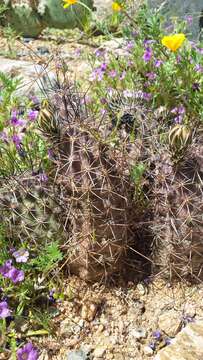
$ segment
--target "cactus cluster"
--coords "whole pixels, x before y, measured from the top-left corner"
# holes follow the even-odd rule
[[[203,227],[202,215],[203,207],[202,180],[203,182],[203,148],[202,141],[199,137],[198,140],[193,139],[193,142],[181,157],[181,161],[175,163],[167,149],[163,149],[161,154],[154,159],[156,163],[155,176],[155,181],[153,190],[154,208],[154,222],[152,227],[154,238],[154,243],[152,253],[156,271],[160,271],[166,276],[188,279],[194,279],[203,278],[202,268],[203,262],[203,245],[202,241]]]
[[[120,123],[117,118],[117,130],[122,131],[122,126],[130,132],[135,131],[133,143],[137,151],[137,155],[133,158],[134,164],[141,161],[145,164],[146,168],[142,185],[142,191],[147,199],[145,219],[145,228],[148,239],[143,235],[142,239],[144,244],[151,240],[150,247],[151,272],[171,279],[174,278],[194,280],[203,278],[202,268],[203,264],[203,245],[202,241],[203,229],[203,221],[202,217],[203,203],[202,185],[203,181],[203,152],[202,133],[199,129],[201,124],[196,124],[192,130],[189,125],[179,124],[170,127],[170,123],[160,117],[158,113],[151,116],[148,110],[147,119],[143,118],[143,113],[139,111],[139,104],[128,106],[120,101],[120,108],[118,107],[116,113],[122,115]],[[127,117],[128,121],[127,128],[125,121]],[[114,116],[112,118],[115,127]]]
[[[51,164],[46,182],[39,174],[22,174],[11,179],[1,187],[0,196],[1,217],[7,225],[7,236],[13,239],[26,241],[34,246],[40,246],[57,239],[66,256],[66,263],[69,270],[87,281],[103,281],[110,275],[123,271],[124,265],[132,260],[127,257],[129,248],[143,256],[144,261],[136,260],[141,273],[145,265],[153,264],[152,269],[153,273],[159,273],[172,277],[196,279],[202,277],[203,253],[202,235],[203,231],[202,211],[203,207],[202,183],[203,179],[203,148],[201,132],[192,131],[184,125],[176,125],[170,129],[170,124],[165,123],[164,134],[168,133],[168,138],[164,135],[161,120],[148,112],[148,124],[145,120],[145,113],[137,102],[126,107],[126,103],[120,103],[121,112],[116,106],[117,114],[121,115],[117,122],[111,111],[103,121],[90,112],[85,103],[85,96],[79,92],[73,84],[64,85],[58,84],[43,105],[37,122],[42,135],[51,146]],[[109,126],[109,116],[113,124]]]
[[[47,106],[42,108],[38,121],[42,136],[46,138],[52,149],[52,162],[48,176],[48,181],[40,181],[38,175],[24,174],[17,178],[10,180],[7,185],[2,187],[0,197],[1,215],[6,219],[8,226],[7,236],[19,239],[38,246],[58,239],[66,256],[66,262],[70,271],[89,281],[105,280],[110,274],[122,272],[122,267],[129,245],[135,243],[135,235],[133,228],[138,210],[135,205],[134,198],[134,187],[130,175],[130,171],[126,171],[128,167],[126,152],[118,151],[108,140],[108,135],[105,136],[105,124],[99,124],[98,120],[88,112],[83,98],[72,85],[54,90],[47,102]]]

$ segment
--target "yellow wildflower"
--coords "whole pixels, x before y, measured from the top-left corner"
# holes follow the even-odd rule
[[[64,8],[68,8],[70,6],[78,2],[78,0],[63,0],[64,4],[63,6]]]
[[[122,6],[118,3],[117,2],[113,2],[112,5],[112,7],[113,11],[118,12],[120,12],[122,10]]]
[[[174,52],[180,47],[186,38],[184,34],[182,33],[178,33],[180,34],[176,34],[168,36],[164,36],[162,39],[162,45],[166,46],[169,49]]]

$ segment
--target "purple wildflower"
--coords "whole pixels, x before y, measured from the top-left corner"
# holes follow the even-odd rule
[[[105,115],[106,113],[106,109],[102,108],[101,111],[101,115]]]
[[[24,126],[26,123],[27,122],[23,119],[19,118],[19,119],[15,117],[11,118],[11,121],[10,121],[13,126]]]
[[[171,113],[179,115],[181,115],[185,114],[185,107],[182,105],[178,106],[180,107],[176,107],[171,110]]]
[[[15,283],[20,282],[24,280],[24,272],[21,270],[16,269],[12,264],[12,260],[7,260],[4,265],[3,264],[0,268],[0,273],[3,277],[8,278],[14,282],[12,283]]]
[[[100,67],[95,69],[94,69],[90,77],[90,81],[94,81],[95,80],[100,81],[102,80],[104,75],[104,71],[102,71]]]
[[[120,76],[120,80],[123,80],[124,79],[126,75],[126,71],[123,71]]]
[[[24,271],[16,269],[15,267],[12,267],[10,271],[9,270],[8,275],[7,277],[15,284],[19,282],[22,282],[23,281],[25,276],[24,275]]]
[[[38,111],[36,110],[30,110],[28,113],[28,119],[33,122],[34,121],[36,120],[38,115]]]
[[[193,17],[191,15],[187,15],[186,17],[185,15],[185,19],[187,23],[189,26],[192,25],[193,21]]]
[[[150,80],[154,80],[156,78],[156,74],[152,72],[148,72],[150,73],[146,73],[146,77]]]
[[[112,78],[115,78],[117,75],[117,71],[115,70],[111,70],[108,75]]]
[[[5,142],[8,142],[8,137],[5,131],[1,131],[3,132],[0,132],[0,139]]]
[[[29,257],[29,254],[28,250],[21,248],[23,249],[20,249],[16,251],[13,252],[13,256],[14,256],[17,263],[26,263]]]
[[[55,303],[56,302],[56,298],[55,294],[56,290],[54,287],[53,289],[49,291],[49,293],[48,298],[50,302]]]
[[[137,31],[133,30],[131,34],[133,37],[137,37],[139,34]]]
[[[181,124],[180,123],[182,122],[185,112],[185,107],[181,105],[181,106],[173,108],[171,111],[171,113],[176,115],[176,117],[174,119],[175,123]]]
[[[194,70],[198,72],[203,73],[203,66],[199,64],[196,64]]]
[[[1,303],[0,301],[0,318],[3,319],[11,315],[9,314],[11,313],[8,307],[8,305],[6,301],[2,301]]]
[[[107,103],[107,102],[106,98],[102,97],[100,100],[101,104],[103,104],[103,105]]]
[[[20,145],[22,140],[22,134],[15,134],[12,136],[12,140],[16,147],[17,148],[19,148]]]
[[[12,269],[12,260],[10,259],[11,260],[7,260],[0,268],[0,274],[5,277],[7,278],[10,270]]]
[[[162,336],[160,331],[159,330],[155,330],[157,331],[154,331],[152,335],[156,340],[160,340],[161,336]]]
[[[145,51],[143,56],[143,60],[146,62],[149,62],[151,60],[152,54],[152,49],[148,47],[145,49]]]
[[[148,48],[148,45],[155,43],[155,40],[149,40],[145,39],[143,43],[146,49],[147,46]]]
[[[38,352],[36,348],[35,348],[31,342],[29,342],[20,349],[17,350],[17,360],[37,360],[39,356],[38,357]]]
[[[203,48],[196,48],[197,52],[201,54],[202,56],[203,54]]]
[[[127,64],[128,67],[132,67],[134,64],[135,63],[131,60],[129,60]]]
[[[45,172],[43,172],[38,175],[40,181],[43,182],[47,182],[48,181],[48,177]]]
[[[16,251],[15,247],[11,246],[9,249],[9,253],[12,254]]]
[[[156,59],[154,63],[154,66],[158,68],[163,64],[163,61],[158,59]]]
[[[143,99],[147,101],[150,101],[152,97],[152,94],[144,92],[143,93]]]
[[[134,45],[134,41],[129,41],[126,46],[127,51],[131,51],[133,49]]]
[[[102,63],[100,67],[101,72],[102,71],[106,71],[107,67],[107,64],[106,63]]]
[[[95,54],[96,57],[99,57],[104,56],[105,52],[105,50],[103,49],[97,49],[94,54]]]
[[[11,120],[14,119],[12,120],[17,119],[18,115],[18,114],[17,110],[12,110],[11,115]]]

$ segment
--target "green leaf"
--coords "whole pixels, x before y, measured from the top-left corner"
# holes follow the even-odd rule
[[[48,331],[44,329],[39,329],[41,330],[32,331],[34,330],[29,330],[26,335],[26,336],[30,337],[33,336],[37,336],[48,335],[49,333]]]

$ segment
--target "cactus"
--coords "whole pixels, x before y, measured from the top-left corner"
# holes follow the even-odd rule
[[[127,165],[125,152],[119,151],[110,145],[104,135],[105,125],[99,126],[93,115],[89,114],[84,104],[84,100],[72,86],[65,88],[54,89],[48,102],[48,110],[42,109],[38,122],[43,136],[51,143],[53,161],[48,176],[49,181],[41,182],[41,174],[22,174],[9,180],[7,184],[2,183],[0,194],[0,205],[2,220],[6,219],[7,236],[18,241],[24,241],[35,247],[41,247],[53,239],[59,242],[63,251],[66,255],[66,263],[70,271],[89,281],[105,280],[109,275],[120,272],[129,246],[135,244],[135,233],[133,229],[138,210],[134,202],[134,188]]]
[[[154,203],[154,222],[152,228],[154,236],[154,243],[152,251],[155,265],[154,270],[160,272],[166,276],[171,278],[175,277],[189,279],[203,279],[202,267],[203,263],[203,241],[202,243],[203,227],[202,215],[203,209],[203,196],[202,192],[203,170],[203,146],[201,136],[189,146],[188,150],[185,150],[184,157],[181,156],[181,161],[174,163],[173,158],[165,147],[161,150],[159,155],[155,156],[154,163],[156,164],[155,171],[153,195]]]
[[[81,6],[76,4],[72,9],[64,10],[61,1],[57,0],[20,0],[11,1],[5,0],[0,0],[0,5],[6,5],[8,9],[4,12],[4,16],[1,20],[1,24],[5,25],[9,23],[16,31],[24,36],[37,37],[46,27],[50,27],[62,29],[71,29],[77,27],[82,28],[86,21],[89,14],[88,10]],[[92,0],[84,0],[84,3],[90,8],[92,8]]]
[[[58,115],[58,121],[59,132],[52,132],[54,126],[50,126],[50,133],[48,133],[48,126],[42,120],[41,127],[44,135],[51,140],[53,152],[55,156],[57,165],[54,176],[55,182],[63,195],[63,204],[68,204],[66,215],[69,222],[69,240],[66,245],[68,261],[70,270],[87,280],[94,281],[105,279],[108,275],[120,271],[129,244],[133,237],[132,225],[135,220],[135,210],[133,204],[133,186],[129,176],[125,174],[126,164],[125,156],[121,153],[117,154],[106,142],[96,120],[92,118],[83,104],[82,98],[71,86],[64,90],[60,89],[53,96],[51,101],[54,106],[54,113]],[[50,119],[50,125],[54,122]]]
[[[53,239],[62,242],[62,238],[66,238],[67,234],[61,223],[58,222],[58,216],[62,217],[64,209],[61,206],[59,198],[51,185],[41,181],[41,175],[33,175],[27,172],[27,173],[9,179],[1,184],[0,197],[0,216],[1,220],[5,225],[7,238],[10,238],[17,246],[22,242],[28,242],[30,247],[33,248],[37,247],[43,249],[44,245],[50,243]]]

